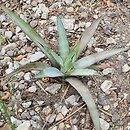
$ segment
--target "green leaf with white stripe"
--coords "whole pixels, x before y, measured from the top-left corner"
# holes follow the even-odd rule
[[[58,38],[58,46],[60,54],[60,55],[62,58],[64,62],[67,57],[69,53],[69,45],[65,30],[62,22],[60,18],[61,17],[57,17],[57,24]]]

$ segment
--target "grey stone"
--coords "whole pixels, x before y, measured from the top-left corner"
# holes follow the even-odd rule
[[[14,34],[10,31],[5,31],[5,37],[6,37],[10,39],[13,35]]]
[[[56,114],[50,114],[52,115],[48,115],[46,118],[46,121],[51,124],[52,123],[53,123],[56,117]]]
[[[34,54],[29,55],[27,58],[28,59],[32,62],[38,61],[39,60],[44,57],[45,57],[45,53],[44,55],[40,50],[39,52],[37,52]]]
[[[18,63],[21,65],[25,65],[31,62],[30,61],[30,60],[26,58],[24,58]]]
[[[25,108],[29,108],[31,106],[32,102],[30,101],[22,103],[22,106]]]
[[[37,130],[42,130],[41,126],[40,125],[37,121],[30,120],[32,127],[36,129]]]
[[[26,110],[22,113],[21,114],[21,118],[24,119],[31,119],[31,117],[27,111]]]
[[[32,110],[29,112],[31,116],[34,116],[35,114],[35,112],[36,111]]]
[[[47,87],[45,90],[52,94],[54,94],[61,88],[61,84],[56,84],[56,83],[52,85]]]
[[[1,54],[4,55],[5,55],[6,52],[10,50],[15,50],[13,49],[17,48],[17,44],[15,43],[9,43],[9,44],[3,47],[2,46]]]
[[[44,101],[37,101],[38,105],[40,105],[44,104]]]
[[[74,0],[64,0],[67,5],[71,5],[73,1]]]
[[[30,24],[33,28],[36,27],[38,22],[36,21],[38,20],[34,20],[30,22]]]
[[[5,70],[6,74],[8,74],[14,71],[14,68],[10,67],[12,68],[9,68]]]
[[[96,42],[96,41],[94,37],[92,37],[87,45],[88,45],[88,48],[92,48],[90,47],[95,46]]]
[[[6,21],[6,19],[5,15],[0,15],[0,20],[1,22]]]
[[[73,125],[72,128],[72,130],[78,130],[77,126],[75,125]]]
[[[37,90],[36,86],[32,86],[28,88],[29,93],[30,92],[34,92],[33,93],[37,91]]]
[[[103,92],[107,93],[112,86],[113,85],[112,81],[108,80],[106,80],[101,84],[101,88]]]
[[[12,122],[16,127],[20,125],[22,122],[22,120],[18,120],[18,119],[12,116],[10,117]]]
[[[16,28],[16,34],[18,34],[21,30],[21,29],[18,25]]]
[[[14,51],[12,50],[8,51],[7,50],[7,55],[12,57],[14,55]]]
[[[48,6],[47,8],[45,4],[38,4],[38,7],[33,9],[36,10],[35,16],[37,17],[41,16],[41,18],[46,19],[48,18],[48,15],[49,11]]]
[[[69,110],[65,107],[67,106],[63,106],[61,109],[61,113],[65,116],[68,112]]]
[[[116,40],[111,37],[109,39],[108,37],[106,41],[107,43],[108,44],[116,44]]]
[[[86,24],[85,22],[85,27],[88,28],[91,24],[91,22],[87,22]]]
[[[108,130],[110,126],[109,123],[104,120],[105,119],[100,118],[100,122],[102,130]]]
[[[40,121],[42,119],[38,116],[36,115],[32,117],[32,120],[36,121]]]
[[[122,68],[123,73],[124,72],[128,72],[130,70],[130,66],[127,64],[125,64]]]
[[[65,98],[65,102],[68,106],[68,104],[75,105],[76,101],[76,99],[75,95],[73,95],[69,96],[66,100]]]
[[[103,70],[103,74],[106,75],[113,72],[113,68],[107,68]]]
[[[31,125],[30,121],[25,121],[17,127],[16,130],[31,130]]]
[[[68,31],[72,31],[74,27],[74,25],[75,19],[71,19],[73,18],[69,19],[63,19],[63,24],[66,30],[67,29]]]
[[[24,79],[28,81],[29,80],[31,79],[31,73],[29,72],[24,75]]]

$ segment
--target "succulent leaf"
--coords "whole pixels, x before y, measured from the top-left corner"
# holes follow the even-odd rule
[[[79,47],[79,41],[72,49],[69,54],[64,63],[63,69],[64,67],[64,72],[68,71],[69,70],[73,67],[73,64],[76,59]]]
[[[42,39],[42,38],[31,26],[18,16],[9,9],[6,7],[2,6],[3,9],[10,17],[24,32],[28,35],[31,40],[32,38],[32,41],[36,43],[37,46],[45,53],[52,63],[54,65],[55,65],[55,61],[54,60],[48,53],[44,48],[44,46],[47,46],[46,42]]]
[[[79,93],[86,104],[90,113],[91,117],[95,127],[95,130],[101,130],[99,116],[95,103],[89,90],[87,87],[87,86],[84,85],[81,81],[76,78],[67,78],[66,81],[72,85],[78,92]]]
[[[61,17],[57,17],[57,24],[58,38],[58,46],[60,54],[60,55],[62,58],[64,62],[67,57],[69,53],[69,45],[65,30],[62,22],[60,18]]]
[[[87,28],[86,29],[83,33],[83,34],[80,41],[80,45],[78,53],[78,57],[79,55],[87,46],[87,45],[94,34],[100,22],[103,18],[105,16],[102,16],[97,19]]]
[[[34,63],[30,63],[22,66],[18,68],[12,72],[3,76],[1,79],[3,82],[3,84],[6,84],[6,80],[10,80],[12,77],[20,72],[24,71],[25,72],[32,70],[39,70],[37,71],[42,70],[45,68],[50,66],[49,65],[45,63],[41,62],[32,62]]]
[[[78,60],[74,63],[74,68],[85,68],[90,66],[96,63],[97,62],[98,62],[105,59],[106,58],[108,58],[118,53],[128,50],[130,48],[121,48],[117,49],[109,50],[97,53],[84,57]]]
[[[96,71],[92,69],[74,69],[70,75],[73,76],[100,76],[100,74]]]
[[[56,62],[62,67],[63,66],[63,62],[62,58],[51,49],[47,47],[44,47],[47,52],[53,57],[53,60],[54,58]]]
[[[35,74],[35,78],[39,78],[48,77],[59,77],[64,76],[64,74],[56,68],[54,67],[48,67],[44,69],[43,70],[43,71],[36,75]]]

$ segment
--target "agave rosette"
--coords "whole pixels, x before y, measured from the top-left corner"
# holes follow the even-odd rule
[[[128,50],[128,48],[122,48],[104,51],[99,53],[94,54],[78,59],[79,56],[83,51],[86,47],[90,40],[94,34],[100,22],[103,18],[103,16],[102,16],[97,19],[84,31],[80,41],[77,42],[73,48],[72,46],[70,50],[69,43],[62,21],[58,15],[57,20],[58,42],[58,46],[59,54],[55,53],[52,49],[49,48],[47,43],[42,38],[32,27],[18,16],[9,9],[3,6],[3,9],[10,17],[32,40],[46,55],[49,59],[51,63],[52,66],[48,65],[45,63],[33,63],[32,62],[31,67],[26,67],[31,65],[30,64],[23,66],[22,65],[22,69],[26,69],[27,71],[31,69],[41,70],[40,74],[35,75],[35,78],[52,77],[64,77],[65,81],[66,81],[72,85],[78,92],[81,96],[86,104],[89,110],[92,120],[94,124],[95,130],[101,130],[99,118],[99,115],[94,101],[90,92],[86,86],[77,78],[73,78],[74,75],[75,77],[82,76],[98,76],[100,75],[96,70],[88,68],[89,67],[97,62],[98,62],[106,58],[108,58],[120,52]],[[9,74],[11,75],[16,74],[19,70],[19,69]]]

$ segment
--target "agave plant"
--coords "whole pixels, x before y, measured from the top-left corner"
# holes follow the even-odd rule
[[[16,70],[10,74],[6,75],[6,79],[17,73],[22,70],[26,70],[27,71],[31,69],[40,70],[40,74],[35,75],[36,80],[37,78],[50,77],[60,77],[62,78],[73,86],[78,92],[81,96],[83,100],[86,104],[90,113],[92,120],[94,124],[95,130],[101,130],[99,118],[99,115],[94,101],[90,92],[86,86],[77,78],[80,76],[100,76],[100,74],[95,70],[88,68],[92,65],[106,58],[108,58],[120,52],[128,50],[128,48],[122,48],[110,50],[105,51],[87,56],[83,57],[79,59],[78,58],[85,48],[94,34],[98,25],[103,18],[103,16],[100,17],[93,22],[90,27],[87,28],[83,33],[81,40],[77,41],[74,46],[70,48],[66,33],[62,22],[59,16],[57,18],[57,22],[58,42],[58,48],[59,54],[55,53],[52,49],[50,49],[46,43],[38,33],[27,23],[9,9],[8,8],[3,6],[3,9],[17,25],[21,27],[21,28],[32,40],[46,55],[49,59],[50,60],[50,64],[49,65],[45,63],[39,62],[28,64]]]

